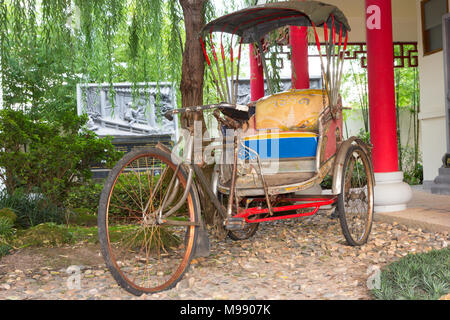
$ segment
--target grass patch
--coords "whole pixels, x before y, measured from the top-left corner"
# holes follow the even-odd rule
[[[110,236],[110,240],[112,243],[125,242],[129,244],[133,243],[134,246],[141,246],[148,239],[149,235],[144,232],[142,228],[135,226],[130,226],[122,225],[120,226],[113,226],[109,227]],[[68,229],[72,235],[75,242],[79,242],[98,243],[98,231],[97,227],[91,227],[69,226]],[[181,241],[177,236],[165,228],[158,228],[158,234],[153,235],[159,238],[165,247],[174,247],[179,245]],[[150,249],[155,249],[157,241],[152,241]]]
[[[56,247],[68,244],[84,243],[99,244],[97,227],[86,227],[74,225],[58,225],[54,223],[44,223],[24,230],[14,230],[15,234],[8,237],[0,237],[0,257],[9,253],[13,248],[38,247]],[[136,226],[130,226],[123,225],[119,226],[110,226],[110,239],[113,244],[118,244],[132,247],[139,248],[146,242],[148,243],[150,232],[145,233],[143,228]],[[158,228],[154,235],[161,241],[152,241],[150,245],[150,249],[155,249],[161,244],[166,248],[178,246],[181,242],[180,238],[166,228]]]
[[[445,248],[440,250],[434,250],[426,253],[414,254],[410,254],[387,266],[381,273],[381,284],[380,289],[373,289],[372,293],[376,300],[437,300],[450,292],[450,248]]]

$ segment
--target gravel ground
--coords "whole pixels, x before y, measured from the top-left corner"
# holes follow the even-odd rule
[[[175,288],[161,293],[135,297],[118,287],[102,261],[98,246],[88,246],[84,244],[72,247],[34,250],[26,249],[0,259],[0,299],[187,299],[261,300],[332,299],[371,299],[366,283],[373,267],[381,267],[409,253],[422,252],[446,247],[450,239],[448,234],[428,233],[421,230],[408,228],[402,225],[374,222],[369,243],[362,247],[355,248],[346,245],[337,219],[332,219],[324,212],[312,217],[262,224],[254,237],[242,242],[211,240],[211,257],[194,259],[189,270]],[[79,283],[76,282],[76,274],[67,274],[67,267],[76,264],[80,266]],[[80,285],[72,290],[67,284]]]

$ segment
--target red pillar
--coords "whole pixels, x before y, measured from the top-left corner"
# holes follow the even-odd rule
[[[253,44],[249,44],[250,52],[250,68],[251,76],[250,74],[251,97],[251,101],[256,101],[265,96],[264,85],[264,73],[262,64],[254,54],[254,48]]]
[[[290,26],[290,41],[292,53],[291,63],[292,73],[292,89],[309,89],[310,87],[309,75],[308,52],[308,46],[307,27]]]
[[[398,154],[395,100],[393,41],[392,17],[391,0],[366,0],[367,59],[368,69],[369,109],[371,137],[371,141],[374,147],[372,151],[372,155],[375,173],[398,172]]]

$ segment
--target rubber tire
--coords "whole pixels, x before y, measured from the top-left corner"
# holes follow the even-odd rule
[[[346,219],[345,212],[345,206],[343,196],[343,192],[345,176],[345,171],[342,176],[341,187],[341,192],[338,197],[337,209],[341,228],[344,236],[347,242],[351,246],[361,246],[367,243],[371,231],[373,220],[373,206],[372,204],[372,209],[369,226],[365,235],[360,241],[355,241],[351,235],[348,226]],[[374,177],[370,163],[370,159],[366,153],[363,148],[358,145],[352,145],[348,150],[344,161],[343,170],[347,170],[346,169],[347,165],[351,155],[352,155],[355,150],[361,150],[360,156],[366,158],[362,160],[365,161],[369,164],[370,172],[366,172],[367,176],[372,180],[372,198],[374,195]],[[371,203],[373,204],[373,198]]]
[[[237,236],[233,231],[229,230],[228,233],[228,237],[234,241],[241,241],[249,239],[254,236],[258,229],[259,225],[259,223],[255,223],[255,224],[251,224],[253,225],[257,224],[256,225],[256,226],[252,228],[251,232],[246,235],[247,236],[242,238]]]
[[[238,237],[233,231],[229,230],[227,233],[227,235],[231,240],[236,241],[241,241],[249,239],[254,236],[258,229],[259,225],[259,223],[255,224],[251,224],[257,226],[254,226],[249,234],[244,237]],[[221,203],[223,203],[223,199],[224,195],[222,193],[218,192],[218,198]],[[227,205],[228,204],[225,204],[225,208]]]
[[[147,292],[139,290],[128,283],[126,280],[117,269],[110,254],[108,242],[108,236],[106,230],[106,214],[107,202],[112,188],[117,177],[121,172],[123,167],[127,165],[131,160],[142,154],[150,155],[155,153],[171,162],[171,155],[156,148],[147,147],[133,151],[127,154],[121,159],[117,163],[110,172],[104,185],[100,198],[98,212],[98,235],[102,254],[106,264],[113,277],[122,288],[134,295],[139,296],[145,293],[157,293],[155,292]],[[190,252],[187,265],[179,277],[166,287],[158,292],[168,290],[174,287],[182,278],[185,273],[189,268],[191,261],[194,256],[197,243],[198,231],[200,227],[196,226],[194,230],[194,238],[193,245]],[[194,194],[194,188],[191,187],[190,194],[193,204],[195,222],[200,222],[200,205],[198,196]],[[181,165],[180,170],[185,180],[187,180],[187,175],[183,167]]]

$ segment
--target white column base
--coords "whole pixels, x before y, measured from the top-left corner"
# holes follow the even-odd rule
[[[403,182],[403,172],[399,171],[400,172],[375,173],[375,181],[376,183],[374,191],[374,212],[389,212],[402,211],[407,209],[407,204],[412,198],[412,189],[407,183]]]

